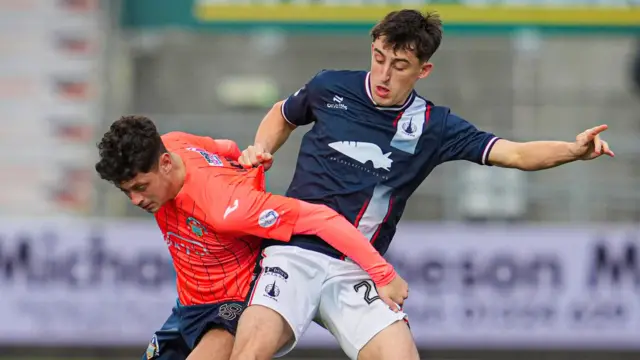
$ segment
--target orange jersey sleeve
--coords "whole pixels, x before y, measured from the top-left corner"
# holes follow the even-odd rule
[[[247,235],[284,241],[289,241],[298,218],[300,205],[298,200],[271,194],[266,192],[257,185],[264,176],[264,170],[261,166],[237,175],[231,179],[227,176],[218,176],[213,173],[208,176],[207,183],[201,189],[202,202],[209,205],[205,211],[217,228],[227,233],[234,233],[241,237]]]
[[[236,159],[242,154],[238,146],[234,141],[225,139],[213,139],[209,137],[199,136],[192,134],[181,132],[170,132],[162,136],[162,140],[169,149],[175,142],[182,143],[187,143],[195,146],[200,147],[209,152],[221,155],[222,156]]]
[[[203,196],[210,205],[208,215],[218,229],[225,233],[240,236],[248,235],[288,242],[293,234],[316,235],[353,260],[369,274],[376,285],[385,286],[397,276],[394,270],[359,231],[343,217],[327,206],[307,203],[296,199],[270,194],[254,186],[254,179],[263,176],[264,169],[260,167],[241,174],[241,180],[236,176],[222,183],[223,176],[210,176],[209,182],[202,190]]]

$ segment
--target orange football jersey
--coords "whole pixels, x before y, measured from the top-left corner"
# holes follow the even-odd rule
[[[289,241],[299,214],[299,204],[297,200],[265,193],[265,179],[263,167],[248,169],[234,161],[240,156],[240,151],[234,141],[213,139],[180,132],[174,132],[163,135],[162,139],[169,152],[176,154],[183,160],[186,170],[184,185],[176,198],[162,206],[155,216],[171,254],[177,274],[177,286],[180,302],[184,305],[190,305],[245,300],[249,290],[262,238]]]

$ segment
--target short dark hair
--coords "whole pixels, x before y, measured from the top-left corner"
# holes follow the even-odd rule
[[[147,173],[157,168],[160,156],[167,151],[155,125],[150,119],[144,116],[124,116],[114,122],[107,131],[98,145],[100,159],[94,167],[101,178],[112,183],[117,186],[136,177],[140,173]]]
[[[405,10],[394,11],[388,14],[372,29],[371,34],[374,41],[381,37],[385,37],[385,42],[393,47],[393,51],[405,50],[414,52],[417,58],[421,61],[428,61],[436,51],[440,45],[442,38],[442,22],[438,14],[431,12],[424,14],[417,10],[403,9]]]

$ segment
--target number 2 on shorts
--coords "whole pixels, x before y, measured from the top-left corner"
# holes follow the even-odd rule
[[[372,297],[371,294],[372,289],[375,289],[375,286],[371,281],[365,280],[354,285],[354,289],[356,293],[359,293],[361,288],[365,288],[364,295],[364,300],[368,303],[366,304],[370,304],[377,300],[380,300],[380,298],[377,294],[376,290],[376,295]]]

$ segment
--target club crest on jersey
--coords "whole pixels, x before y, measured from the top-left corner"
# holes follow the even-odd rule
[[[396,132],[389,146],[410,154],[415,154],[419,141],[424,130],[425,130],[429,115],[430,107],[422,98],[415,98],[412,104],[401,116],[397,121],[397,127]]]
[[[204,150],[197,148],[189,147],[191,148],[187,148],[187,150],[197,152],[201,155],[202,155],[206,162],[211,166],[216,166],[220,167],[224,165],[220,158],[216,155]]]
[[[271,209],[266,209],[268,210],[265,210],[260,214],[258,222],[260,227],[267,228],[273,226],[277,221],[279,217],[279,215],[275,210]]]
[[[417,134],[418,129],[417,125],[413,123],[413,118],[409,118],[409,122],[405,122],[401,124],[399,124],[401,128],[405,135],[407,135],[411,137],[415,137],[420,134]]]
[[[196,236],[201,237],[207,232],[205,228],[194,218],[193,217],[189,217],[186,221],[187,225]]]
[[[151,360],[156,358],[160,355],[158,343],[157,335],[154,335],[151,340],[147,348],[146,353],[146,359]]]

